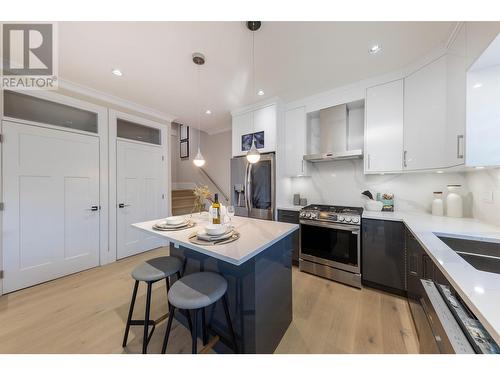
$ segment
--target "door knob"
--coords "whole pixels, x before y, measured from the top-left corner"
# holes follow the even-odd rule
[[[122,208],[130,206],[130,204],[127,204],[121,203],[117,206],[120,208]]]

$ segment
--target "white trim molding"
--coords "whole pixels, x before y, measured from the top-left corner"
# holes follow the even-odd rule
[[[66,80],[61,79],[59,82],[59,88],[100,100],[112,104],[122,107],[125,109],[129,109],[142,114],[148,115],[167,122],[173,122],[177,117],[171,114],[160,111],[122,98],[79,84]]]

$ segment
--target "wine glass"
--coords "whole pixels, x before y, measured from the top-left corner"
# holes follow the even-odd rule
[[[232,222],[232,218],[235,214],[235,210],[234,206],[231,205],[226,207],[226,214],[228,215],[230,222],[230,227],[233,227]]]

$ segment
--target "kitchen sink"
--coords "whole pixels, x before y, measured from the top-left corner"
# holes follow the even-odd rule
[[[437,235],[439,239],[447,245],[466,261],[475,268],[482,271],[500,274],[500,243],[489,242],[477,240],[464,239],[445,236],[443,235]]]

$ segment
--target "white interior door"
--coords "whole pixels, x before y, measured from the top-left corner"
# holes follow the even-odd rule
[[[130,225],[139,222],[163,218],[167,215],[167,207],[165,193],[165,178],[166,170],[162,156],[162,148],[158,146],[145,144],[133,141],[127,141],[119,139],[117,143],[117,258],[119,259],[165,245],[165,241],[135,228]]]
[[[4,135],[3,152],[3,187],[5,208],[3,214],[4,292],[9,292],[99,265],[100,214],[98,209],[92,211],[91,206],[99,207],[99,137],[3,121],[1,130]]]

